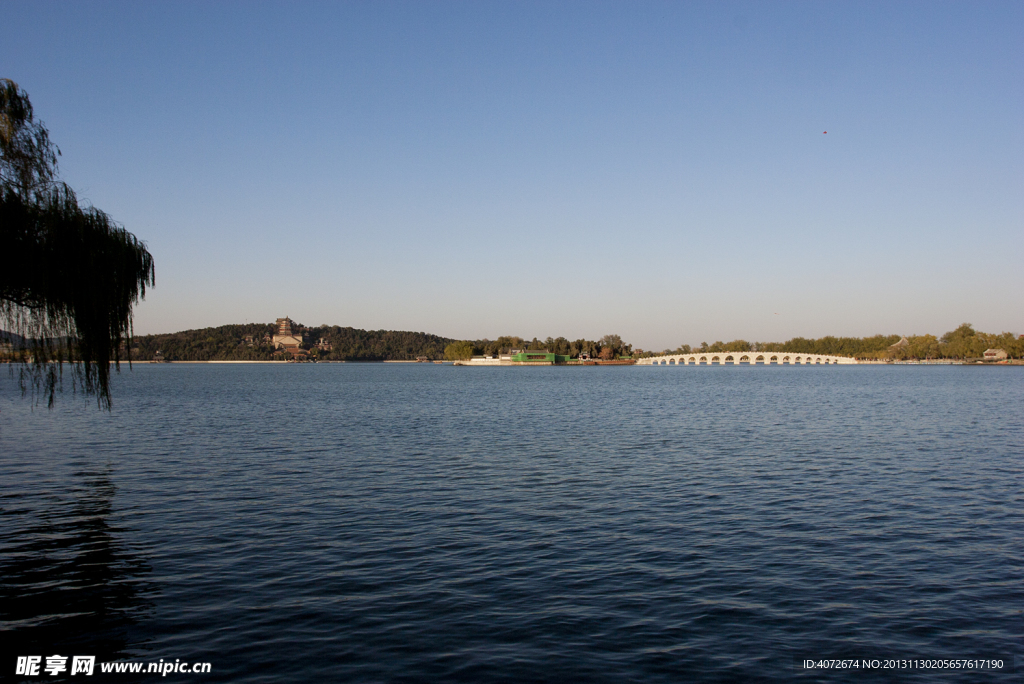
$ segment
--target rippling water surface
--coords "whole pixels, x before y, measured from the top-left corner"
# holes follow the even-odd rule
[[[835,678],[796,671],[795,659],[846,655],[860,658],[1012,656],[1024,652],[1024,369],[955,367],[469,368],[429,365],[169,365],[140,365],[117,378],[111,415],[68,395],[54,411],[30,407],[7,376],[0,380],[0,607],[5,676],[16,654],[91,653],[106,659],[210,661],[211,675],[170,675],[168,679],[246,682],[341,681],[779,681]],[[1014,675],[942,674],[941,681],[1009,681]],[[902,674],[898,681],[934,681],[936,674]]]

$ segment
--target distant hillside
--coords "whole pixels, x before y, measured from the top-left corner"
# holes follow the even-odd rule
[[[138,336],[133,339],[132,358],[149,361],[159,350],[166,361],[271,360],[276,358],[269,338],[275,333],[275,325],[267,324],[230,325],[165,334]],[[394,331],[369,331],[348,327],[330,326],[308,327],[293,323],[293,332],[304,335],[306,342],[303,347],[310,349],[313,355],[322,360],[380,361],[385,360],[415,360],[419,355],[434,359],[443,359],[444,348],[454,340],[420,332]],[[333,348],[328,351],[317,349],[315,345],[321,339],[326,340]]]

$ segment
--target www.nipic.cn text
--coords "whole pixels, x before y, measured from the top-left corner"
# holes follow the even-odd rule
[[[173,662],[161,660],[157,662],[128,662],[114,661],[96,663],[96,656],[65,656],[57,654],[49,656],[17,656],[15,675],[27,676],[54,676],[61,674],[92,676],[96,671],[106,674],[157,674],[163,676],[170,674],[205,674],[211,672],[211,663],[183,662],[177,659]]]

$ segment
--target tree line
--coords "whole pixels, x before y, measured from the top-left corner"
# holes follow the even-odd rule
[[[285,358],[285,352],[274,348],[272,338],[278,329],[271,322],[229,325],[165,334],[148,335],[135,337],[131,356],[140,359],[154,359],[159,351],[163,360],[178,361],[250,360],[272,360]],[[346,327],[322,325],[312,327],[293,322],[292,332],[303,339],[301,347],[309,357],[319,360],[354,361],[411,360],[423,357],[430,359],[442,359],[445,346],[454,340],[427,333],[383,330],[371,331]],[[317,346],[322,339],[326,343],[322,348]]]
[[[952,359],[959,360],[983,357],[985,350],[994,348],[1004,350],[1009,358],[1024,359],[1024,340],[1011,333],[992,334],[976,331],[971,324],[965,323],[939,337],[932,335],[878,335],[861,338],[828,336],[816,339],[797,337],[785,342],[749,342],[741,339],[728,342],[717,341],[711,344],[704,342],[696,348],[685,344],[674,350],[666,350],[661,354],[717,353],[722,352],[774,352],[836,355],[868,360],[875,359],[905,360]],[[642,356],[654,356],[654,352],[646,352]]]
[[[373,331],[329,325],[309,326],[292,322],[292,332],[303,339],[301,347],[310,358],[322,361],[369,361],[426,359],[431,360],[457,360],[483,355],[496,355],[514,350],[543,350],[576,358],[584,352],[595,358],[613,358],[632,355],[633,347],[616,335],[606,335],[598,340],[577,339],[571,341],[564,337],[528,339],[516,336],[501,336],[494,340],[457,340],[421,332],[379,330]],[[170,361],[263,360],[285,359],[285,352],[274,348],[272,340],[278,329],[271,322],[229,325],[164,334],[136,336],[130,349],[122,348],[123,353],[130,352],[133,358],[147,360],[157,357]]]
[[[635,349],[618,335],[606,335],[598,340],[501,336],[495,339],[458,340],[420,332],[378,330],[374,331],[327,325],[311,327],[293,322],[292,331],[304,339],[302,347],[310,357],[319,360],[355,361],[468,359],[473,356],[494,356],[516,350],[543,350],[575,358],[585,353],[594,358],[616,358],[622,356],[649,357],[659,353]],[[1024,341],[1011,333],[993,334],[977,331],[967,322],[940,337],[925,335],[899,335],[878,335],[861,338],[828,336],[815,339],[797,337],[784,342],[717,341],[694,346],[685,344],[675,349],[666,349],[660,354],[742,352],[804,353],[846,356],[861,359],[960,359],[981,358],[986,349],[1002,348],[1010,358],[1024,358]],[[251,323],[136,337],[130,350],[122,348],[122,357],[130,351],[132,358],[151,359],[160,351],[163,359],[173,361],[244,360],[271,360],[285,358],[285,353],[274,348],[271,341],[277,329],[272,323]],[[330,346],[329,350],[316,346],[322,340]]]
[[[624,342],[618,334],[608,334],[597,340],[578,339],[571,341],[564,337],[540,339],[535,337],[530,340],[516,336],[501,336],[494,340],[485,339],[477,340],[461,340],[453,342],[445,348],[444,355],[447,360],[462,360],[477,356],[495,356],[515,350],[537,351],[544,350],[556,354],[576,358],[585,353],[593,358],[612,359],[621,356],[633,356],[633,345]]]

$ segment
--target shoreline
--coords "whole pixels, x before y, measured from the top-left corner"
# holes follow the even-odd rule
[[[252,360],[133,360],[121,362],[126,365],[201,364],[233,364],[237,365],[274,364],[278,365],[295,364],[372,364],[379,363],[460,366],[464,367],[561,366],[580,367],[584,366],[621,365],[656,366],[656,364],[631,364],[611,363],[589,364],[577,362],[554,364],[547,362],[511,362],[487,364],[476,364],[447,361],[383,360],[326,360],[314,361]],[[708,367],[729,366],[764,367],[777,366],[781,367],[809,365],[882,366],[958,366],[981,367],[1005,367],[1024,366],[1024,360],[1014,359],[1000,362],[943,360],[903,361],[890,361],[864,360],[849,364],[753,364],[749,363],[713,364],[676,364],[671,367]]]

